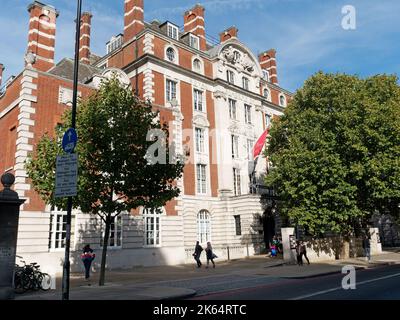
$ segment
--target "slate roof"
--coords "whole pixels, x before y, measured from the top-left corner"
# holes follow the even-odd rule
[[[55,66],[49,71],[49,73],[69,80],[73,80],[74,68],[74,60],[69,58],[64,58]],[[85,83],[87,79],[92,78],[94,74],[101,74],[102,70],[96,67],[82,63],[79,64],[78,82]]]

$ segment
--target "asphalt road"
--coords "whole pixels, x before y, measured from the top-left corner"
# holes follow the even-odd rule
[[[342,281],[345,276],[344,274],[336,274],[303,279],[281,279],[264,285],[254,286],[221,292],[208,294],[194,297],[195,300],[370,300],[395,300],[400,299],[400,265],[393,265],[369,269],[356,271],[356,288],[347,290],[342,289]]]

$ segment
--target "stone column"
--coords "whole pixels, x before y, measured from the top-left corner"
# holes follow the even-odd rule
[[[371,255],[375,255],[383,253],[382,252],[382,245],[380,241],[379,230],[378,228],[370,228],[369,231],[371,237],[370,244],[371,251]]]
[[[283,253],[284,261],[287,262],[294,262],[296,261],[296,257],[295,250],[291,249],[290,239],[292,235],[293,237],[294,235],[294,228],[282,228],[281,231],[282,239]]]
[[[26,201],[20,199],[15,191],[11,190],[10,187],[15,183],[15,178],[11,173],[6,173],[1,178],[1,182],[4,186],[4,190],[0,192],[0,300],[8,300],[14,298],[13,277],[16,255],[19,216],[20,206]]]

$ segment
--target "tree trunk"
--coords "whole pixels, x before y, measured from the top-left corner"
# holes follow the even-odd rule
[[[105,233],[104,232],[103,244],[102,257],[101,264],[100,277],[99,282],[99,286],[104,286],[105,282],[105,271],[107,255],[108,243],[109,242],[110,230],[112,221],[111,216],[108,215],[106,218]]]
[[[348,237],[343,237],[342,242],[342,247],[340,257],[340,259],[349,259],[350,257],[350,241]]]

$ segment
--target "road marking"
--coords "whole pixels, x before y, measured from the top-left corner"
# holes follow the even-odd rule
[[[341,287],[336,287],[338,288],[327,289],[329,290],[320,291],[310,294],[301,296],[294,298],[288,299],[291,300],[300,300],[305,299],[316,296],[328,293],[342,289],[344,289]],[[373,279],[360,282],[356,282],[357,286],[378,281],[387,279],[395,277],[400,276],[400,273],[396,273],[396,274],[391,275]]]

